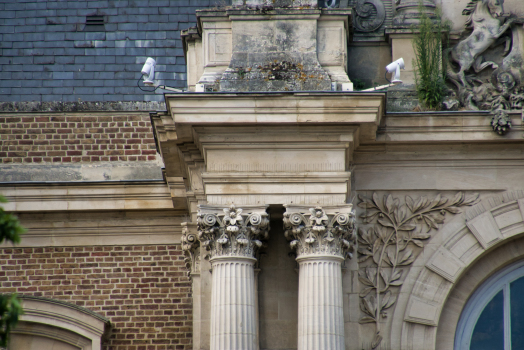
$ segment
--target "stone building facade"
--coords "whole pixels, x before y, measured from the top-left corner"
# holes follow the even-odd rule
[[[4,209],[16,213],[27,230],[20,245],[0,248],[0,292],[20,294],[26,312],[13,333],[9,349],[45,350],[96,349],[114,350],[231,349],[515,349],[521,347],[524,307],[518,296],[524,292],[524,225],[522,68],[514,64],[524,51],[520,1],[439,1],[350,1],[234,0],[230,3],[191,2],[196,8],[169,1],[48,2],[3,3],[2,46],[2,88],[0,191],[9,201]],[[458,82],[449,98],[461,107],[456,111],[412,112],[408,107],[413,90],[413,29],[423,11],[434,17],[436,4],[442,7],[444,18],[452,19],[451,43],[456,53],[475,28],[459,35],[469,16],[500,25],[500,38],[494,50],[470,53],[481,57],[473,68],[459,60],[448,77]],[[149,95],[131,88],[147,55],[158,58],[160,83],[182,88],[170,77],[187,78],[187,92]],[[356,91],[358,80],[383,83],[384,65],[401,57],[407,62],[401,84],[385,90]],[[88,42],[95,46],[68,53],[66,48]],[[104,63],[109,75],[87,73]],[[99,87],[122,84],[100,97]],[[36,84],[31,93],[11,84]],[[43,40],[23,33],[45,31]],[[80,26],[79,16],[95,17]],[[45,55],[26,57],[42,48]],[[464,82],[456,78],[464,67]]]

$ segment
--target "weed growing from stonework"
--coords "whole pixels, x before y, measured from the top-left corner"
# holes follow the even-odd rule
[[[0,295],[0,347],[4,347],[8,345],[9,335],[11,329],[15,327],[18,322],[19,317],[23,312],[22,308],[16,294],[8,294],[6,295]],[[7,241],[14,243],[20,243],[20,237],[26,230],[21,226],[17,217],[4,211],[4,209],[0,206],[0,243]],[[4,197],[0,196],[0,203],[4,203],[7,202]]]
[[[413,41],[413,45],[415,56],[413,63],[415,70],[415,78],[416,88],[419,100],[427,109],[440,109],[441,104],[445,96],[447,89],[445,82],[445,74],[446,70],[444,66],[445,63],[442,58],[443,52],[442,44],[445,33],[449,31],[450,26],[450,22],[443,22],[439,12],[434,20],[428,16],[420,4],[419,9],[421,15],[419,24],[413,27],[415,34]]]

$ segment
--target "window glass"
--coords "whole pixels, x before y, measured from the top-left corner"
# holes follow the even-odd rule
[[[511,337],[512,349],[524,349],[524,277],[522,277],[510,283],[511,319]]]
[[[472,336],[470,350],[504,350],[504,320],[503,307],[504,299],[503,292],[502,290],[495,295],[482,312],[476,323]]]
[[[454,348],[456,350],[524,350],[524,258],[500,270],[487,279],[472,295],[466,304],[457,325]]]

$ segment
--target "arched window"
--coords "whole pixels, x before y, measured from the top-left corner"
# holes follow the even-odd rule
[[[491,277],[478,288],[468,301],[459,320],[455,340],[455,350],[513,350],[524,349],[524,261],[520,261],[501,270]]]

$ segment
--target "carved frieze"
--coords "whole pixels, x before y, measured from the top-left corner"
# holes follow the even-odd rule
[[[267,239],[269,228],[269,219],[264,207],[260,206],[253,210],[247,209],[237,208],[233,205],[227,208],[200,205],[197,217],[198,240],[203,247],[210,252],[210,258],[222,256],[248,257],[255,258],[257,250],[263,245],[263,241]]]
[[[292,249],[296,250],[297,258],[304,256],[315,255],[330,255],[345,258],[353,247],[355,215],[350,204],[342,208],[332,207],[320,207],[310,208],[304,207],[286,206],[286,211],[283,220],[286,238],[291,241],[290,245]]]
[[[387,309],[393,306],[396,301],[396,297],[392,292],[392,287],[400,287],[403,283],[403,276],[406,268],[412,264],[416,256],[416,247],[424,248],[424,241],[431,237],[430,233],[431,229],[438,229],[438,225],[444,222],[446,214],[458,214],[461,207],[474,205],[477,201],[478,194],[467,196],[460,191],[450,200],[438,194],[433,200],[423,196],[417,199],[406,196],[404,202],[387,194],[381,199],[375,192],[371,199],[359,195],[360,202],[358,206],[365,210],[361,217],[364,224],[375,223],[367,228],[360,227],[358,231],[358,248],[360,268],[359,273],[359,281],[362,288],[360,294],[361,301],[360,306],[363,316],[360,320],[361,324],[371,323],[375,325],[375,335],[371,345],[373,349],[377,348],[383,339],[380,333],[380,319],[387,317]]]

